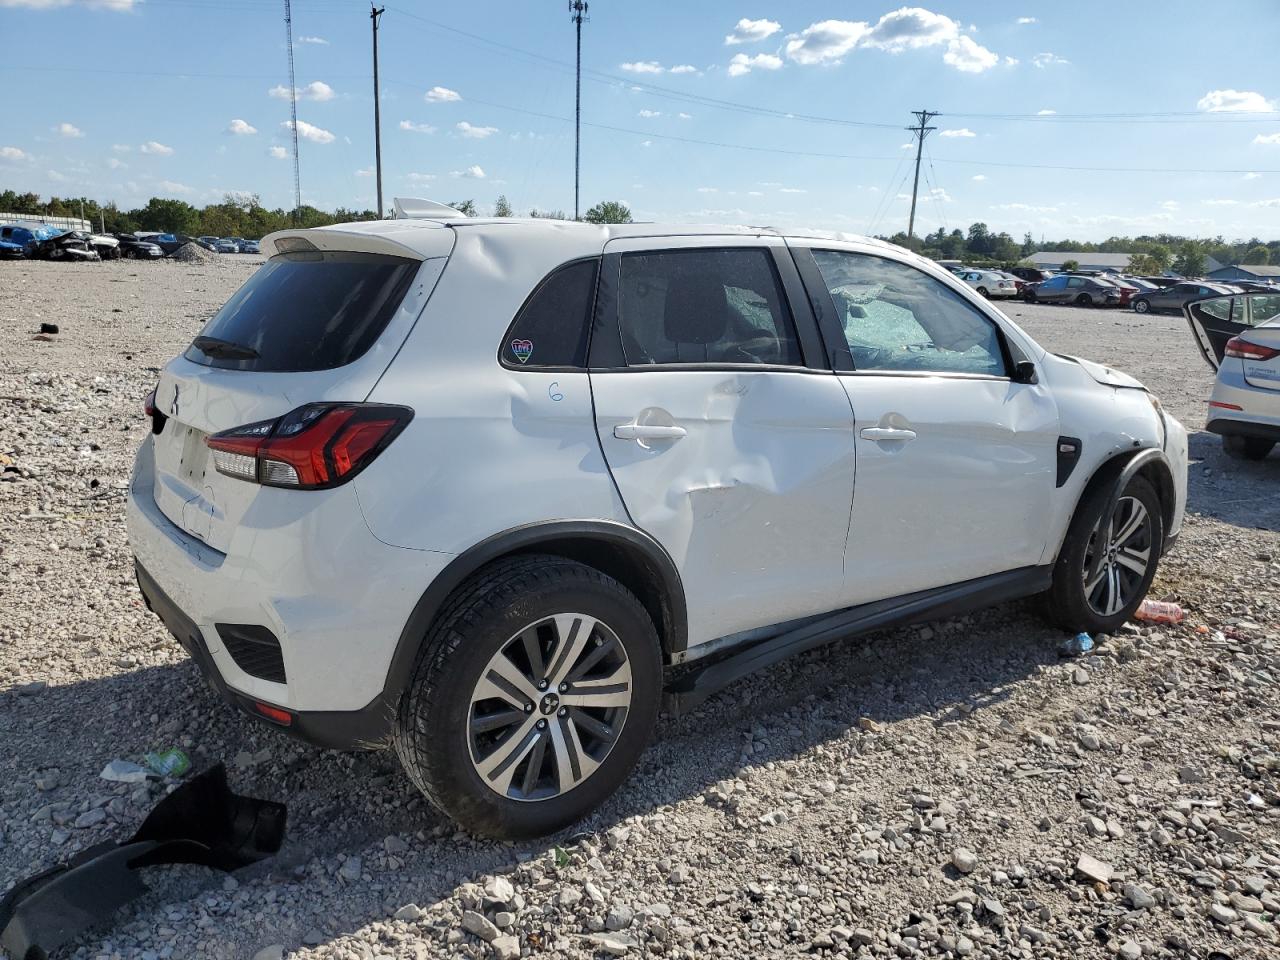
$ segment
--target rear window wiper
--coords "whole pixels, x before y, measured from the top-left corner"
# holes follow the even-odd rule
[[[193,340],[193,346],[206,355],[218,359],[255,359],[259,357],[258,352],[252,347],[216,337],[198,336]]]

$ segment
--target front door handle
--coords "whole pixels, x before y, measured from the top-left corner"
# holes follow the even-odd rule
[[[656,425],[640,424],[632,422],[615,426],[613,433],[616,438],[626,440],[677,440],[686,436],[687,431],[679,426]]]
[[[865,427],[860,432],[860,436],[865,439],[875,441],[908,441],[916,438],[917,434],[914,430],[883,427]]]

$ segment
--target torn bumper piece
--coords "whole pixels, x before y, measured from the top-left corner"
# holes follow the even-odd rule
[[[109,919],[118,908],[148,892],[137,871],[143,867],[167,864],[196,864],[230,872],[270,856],[279,851],[284,835],[286,811],[284,804],[236,795],[228,786],[224,767],[220,764],[190,779],[160,801],[132,837],[121,843],[104,842],[84,850],[65,863],[22,881],[0,899],[0,945],[16,960],[45,960],[49,953],[86,930]]]

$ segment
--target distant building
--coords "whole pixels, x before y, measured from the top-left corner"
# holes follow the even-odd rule
[[[1039,269],[1050,271],[1061,271],[1065,262],[1074,260],[1082,271],[1126,271],[1132,254],[1128,253],[1094,253],[1079,251],[1040,251],[1029,255],[1023,259]]]
[[[1280,282],[1280,265],[1242,265],[1223,266],[1206,274],[1208,279],[1223,281],[1242,280],[1251,280],[1261,282]]]

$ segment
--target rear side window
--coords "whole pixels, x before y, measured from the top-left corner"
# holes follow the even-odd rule
[[[624,356],[629,367],[659,364],[746,364],[801,365],[803,360],[794,325],[768,250],[738,248],[713,250],[696,249],[622,255],[619,279],[619,322]]]
[[[417,260],[367,253],[307,251],[273,256],[239,289],[206,326],[197,339],[205,349],[193,345],[185,352],[186,359],[209,366],[260,372],[296,372],[326,370],[344,366],[359,358],[376,342],[407,293],[420,265]]]
[[[573,262],[560,267],[544,279],[530,296],[515,318],[500,348],[500,356],[504,366],[519,368],[585,368],[586,362],[589,324],[594,302],[598,260],[593,259]]]

